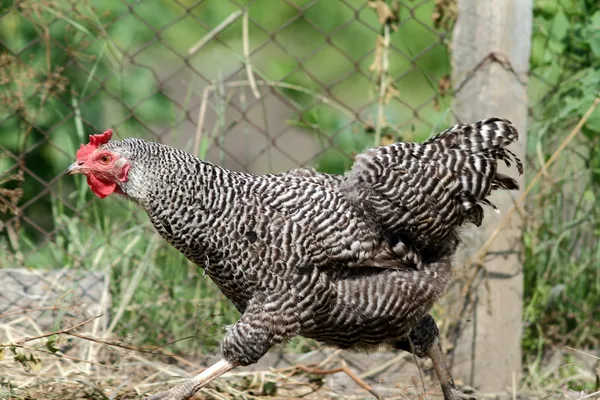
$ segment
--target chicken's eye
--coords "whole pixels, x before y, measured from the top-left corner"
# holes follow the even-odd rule
[[[111,160],[111,157],[108,155],[102,155],[99,159],[100,162],[105,165],[109,164]]]

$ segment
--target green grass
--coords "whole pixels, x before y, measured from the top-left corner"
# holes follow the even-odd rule
[[[559,382],[573,390],[598,390],[592,379],[586,379],[577,365],[567,358],[561,368],[548,370],[546,366],[554,352],[563,351],[565,345],[578,349],[598,349],[600,344],[600,217],[598,205],[600,201],[600,110],[596,109],[575,139],[559,156],[555,164],[542,174],[540,181],[526,201],[524,285],[524,322],[523,351],[528,383],[540,388]],[[582,1],[544,2],[536,1],[529,90],[531,111],[528,141],[528,178],[530,179],[552,155],[600,93],[600,37],[597,33],[600,26],[600,8],[596,2]]]
[[[52,269],[61,268],[91,271],[104,271],[110,278],[110,290],[112,298],[110,328],[120,338],[133,337],[134,342],[146,346],[163,346],[167,343],[178,341],[167,348],[172,351],[190,354],[213,349],[223,335],[222,326],[235,322],[240,315],[207,277],[203,279],[200,268],[189,266],[185,258],[161,239],[149,224],[147,217],[138,207],[121,199],[112,198],[104,204],[96,201],[87,206],[88,194],[79,200],[81,214],[77,216],[68,213],[60,201],[53,201],[53,217],[58,228],[53,240],[40,244],[32,241],[25,235],[21,236],[17,248],[4,241],[0,249],[5,249],[5,253],[0,255],[0,269],[21,266],[38,269]],[[89,191],[82,179],[80,189]],[[79,196],[79,192],[72,192],[72,196]],[[6,254],[7,247],[12,249]]]

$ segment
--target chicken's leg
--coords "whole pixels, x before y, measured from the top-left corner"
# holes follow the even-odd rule
[[[475,400],[475,397],[464,393],[457,389],[448,367],[447,367],[438,336],[436,337],[427,354],[430,359],[432,360],[433,366],[439,379],[443,395],[445,400]]]
[[[213,380],[219,377],[229,371],[235,368],[237,364],[223,359],[184,383],[168,390],[157,393],[145,399],[148,400],[188,400],[199,390]]]
[[[456,388],[454,381],[446,364],[444,355],[439,340],[439,330],[435,321],[431,315],[426,315],[412,331],[409,338],[395,342],[394,347],[414,354],[419,357],[423,357],[427,356],[431,359],[440,383],[445,400],[474,400],[475,397],[463,393]]]
[[[152,396],[148,400],[188,400],[199,390],[213,380],[238,366],[245,366],[256,363],[271,347],[284,341],[296,333],[296,326],[285,323],[286,314],[282,313],[274,313],[266,310],[262,303],[255,302],[248,307],[238,322],[229,329],[221,344],[222,360],[188,381],[171,389]]]

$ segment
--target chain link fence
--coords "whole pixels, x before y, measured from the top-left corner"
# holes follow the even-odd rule
[[[447,44],[453,18],[452,3],[429,0],[388,4],[383,1],[250,1],[167,1],[158,6],[151,2],[23,1],[4,8],[0,17],[2,54],[0,68],[2,114],[0,149],[1,268],[68,269],[103,271],[110,279],[114,312],[111,328],[121,336],[134,332],[138,342],[159,344],[202,333],[205,339],[185,342],[184,348],[216,343],[221,331],[201,331],[235,321],[236,314],[213,286],[197,277],[195,267],[184,268],[186,261],[156,238],[145,216],[118,198],[100,201],[89,193],[83,179],[65,178],[62,172],[72,161],[79,144],[87,142],[87,135],[113,127],[117,138],[140,137],[177,146],[227,168],[257,173],[278,172],[310,164],[328,172],[341,173],[351,165],[353,155],[375,144],[403,140],[419,140],[448,125],[449,67]],[[180,329],[172,326],[178,317]]]
[[[218,344],[223,325],[235,322],[238,313],[193,265],[157,237],[144,214],[123,199],[95,199],[82,177],[63,177],[63,173],[88,135],[113,127],[116,138],[139,137],[179,147],[202,158],[231,169],[256,173],[278,172],[309,165],[329,173],[342,173],[350,167],[354,155],[366,148],[396,141],[420,141],[454,123],[450,55],[452,29],[457,19],[457,6],[454,0],[286,0],[282,1],[190,0],[138,1],[110,0],[17,0],[0,8],[0,271],[17,268],[74,276],[60,282],[64,293],[85,290],[78,282],[96,280],[110,289],[110,303],[95,337],[119,337],[124,343],[165,346],[174,353],[197,354]],[[565,152],[559,147],[598,94],[600,47],[597,31],[600,14],[590,1],[582,1],[578,8],[535,1],[529,84],[529,136],[527,152],[528,178],[540,181],[519,211],[525,218],[525,348],[534,353],[546,340],[588,346],[597,344],[598,294],[597,209],[600,123],[597,110]],[[40,302],[38,297],[20,295],[19,309],[36,311],[34,322],[49,316],[60,326],[63,307],[70,317],[91,307],[66,296],[51,296]],[[452,326],[443,309],[435,309],[446,332]],[[300,350],[313,348],[311,342],[299,338],[292,346]],[[8,323],[2,326],[7,335],[25,334]],[[16,307],[12,296],[10,310],[0,307],[0,319]],[[544,163],[556,153],[557,161],[550,170]]]

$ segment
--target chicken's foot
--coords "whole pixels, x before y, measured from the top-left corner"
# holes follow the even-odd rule
[[[433,317],[427,314],[411,332],[409,336],[394,343],[393,347],[413,354],[421,358],[427,357],[431,359],[440,383],[445,400],[474,400],[475,397],[463,393],[456,388],[454,381],[446,364],[444,355],[440,344],[439,335],[439,330]]]
[[[476,400],[474,396],[466,394],[456,388],[454,381],[446,364],[444,355],[438,338],[436,336],[427,354],[432,361],[441,386],[442,392],[444,396],[444,400]]]
[[[238,364],[225,360],[221,360],[204,371],[182,384],[165,391],[160,392],[146,398],[146,400],[188,400],[203,387],[215,379],[237,367]]]

